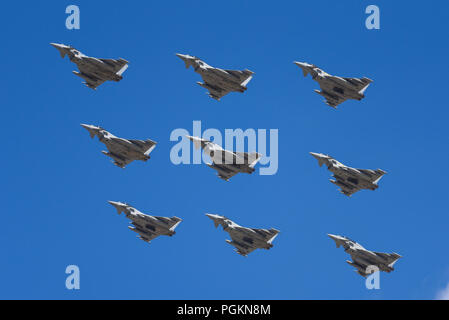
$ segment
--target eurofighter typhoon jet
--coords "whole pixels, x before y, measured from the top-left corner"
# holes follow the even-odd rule
[[[89,131],[91,138],[98,136],[100,142],[105,144],[109,152],[102,151],[103,154],[113,159],[113,163],[120,168],[125,168],[130,163],[136,160],[147,161],[150,159],[150,154],[156,146],[157,143],[149,139],[144,141],[142,140],[130,140],[117,137],[100,127],[85,124],[81,124],[82,127]]]
[[[361,100],[365,97],[364,93],[372,81],[372,80],[365,77],[361,78],[346,78],[334,76],[328,74],[319,68],[317,66],[302,62],[293,62],[303,70],[304,78],[310,73],[313,79],[319,83],[321,90],[314,90],[326,99],[326,104],[334,108],[335,108],[340,104],[349,99]]]
[[[327,234],[331,239],[335,241],[338,249],[342,245],[345,251],[345,252],[351,255],[352,261],[345,261],[350,265],[356,268],[355,272],[366,278],[371,273],[375,271],[373,267],[377,267],[378,271],[383,271],[389,273],[394,270],[393,266],[401,256],[396,253],[382,253],[370,251],[366,249],[356,242],[348,238],[337,235]]]
[[[114,81],[118,82],[123,79],[122,75],[128,67],[128,61],[121,58],[117,60],[111,59],[100,59],[86,56],[76,49],[72,47],[61,44],[52,43],[50,44],[58,50],[63,59],[67,54],[71,61],[77,65],[80,72],[73,71],[74,74],[84,79],[85,80],[84,84],[88,87],[94,90],[106,81]]]
[[[226,240],[226,242],[235,247],[235,251],[242,256],[246,256],[253,251],[257,249],[266,249],[268,250],[273,247],[272,243],[280,231],[273,228],[269,230],[265,229],[260,229],[248,228],[240,226],[229,219],[223,216],[212,214],[207,214],[205,215],[212,219],[216,228],[220,225],[222,225],[224,231],[228,232],[232,240]]]
[[[188,55],[175,54],[184,61],[187,69],[191,66],[195,69],[193,70],[202,76],[204,83],[198,82],[196,83],[209,91],[209,96],[218,101],[224,96],[231,92],[239,92],[244,93],[247,89],[247,85],[252,78],[253,72],[246,69],[242,71],[236,70],[225,70],[209,66],[203,61],[196,57]]]
[[[142,240],[148,243],[152,240],[161,235],[172,236],[176,234],[175,229],[182,221],[182,219],[175,217],[170,218],[153,216],[147,215],[142,213],[136,209],[125,203],[110,201],[108,202],[115,207],[119,215],[123,212],[127,215],[125,216],[130,219],[133,227],[129,226],[128,228],[139,235],[138,237]]]
[[[234,152],[225,150],[220,146],[208,140],[197,137],[188,136],[186,137],[193,142],[196,149],[202,148],[207,155],[212,159],[212,164],[208,163],[207,165],[218,172],[218,177],[228,182],[230,178],[239,173],[246,173],[251,174],[255,171],[254,166],[261,160],[262,155],[256,152],[249,153],[243,152]]]
[[[349,196],[363,189],[376,190],[378,187],[378,182],[386,172],[380,169],[375,170],[363,169],[357,169],[348,167],[327,155],[311,152],[310,154],[317,159],[320,167],[325,164],[332,173],[333,171],[333,177],[337,180],[331,180],[329,181],[341,188],[341,193]]]

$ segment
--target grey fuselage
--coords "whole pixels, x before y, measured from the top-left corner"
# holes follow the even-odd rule
[[[201,85],[207,89],[211,89],[215,91],[220,91],[225,90],[223,91],[238,92],[244,93],[247,89],[246,87],[241,85],[241,79],[221,69],[211,67],[201,61],[200,61],[194,66],[194,70],[204,78],[207,83]]]
[[[320,85],[323,91],[323,95],[328,95],[332,97],[338,96],[341,99],[348,99],[361,100],[365,97],[364,94],[360,93],[357,87],[350,80],[346,80],[340,77],[330,75],[325,72],[319,68],[316,67],[311,71],[313,80],[317,81]]]
[[[395,253],[390,254],[374,252],[366,249],[358,243],[348,238],[340,236],[329,235],[336,243],[338,247],[343,246],[345,252],[351,256],[352,261],[345,261],[350,265],[356,268],[359,274],[365,277],[376,270],[371,267],[376,267],[379,271],[383,271],[389,273],[394,270],[394,264],[401,256]]]
[[[175,230],[170,230],[168,223],[166,218],[162,217],[156,217],[144,214],[135,209],[126,216],[132,220],[132,224],[136,227],[130,229],[135,232],[141,235],[144,234],[148,234],[148,236],[155,235],[159,236],[161,235],[172,236],[176,234]]]
[[[233,240],[225,240],[230,244],[240,249],[238,251],[246,251],[251,248],[256,250],[257,248],[269,250],[273,247],[273,244],[267,242],[264,237],[259,234],[255,230],[234,224],[235,225],[231,225],[223,226],[223,231],[228,232],[232,239]]]
[[[123,211],[125,213],[127,218],[131,220],[133,227],[129,227],[130,230],[138,234],[140,239],[144,241],[149,242],[155,238],[162,235],[168,236],[172,236],[176,234],[175,229],[179,224],[182,220],[180,218],[174,217],[170,218],[166,217],[161,217],[153,216],[145,214],[134,208],[124,203],[110,201],[110,204],[114,206],[117,210],[119,214]]]
[[[211,159],[213,163],[207,165],[218,172],[218,176],[222,179],[228,181],[233,176],[238,173],[244,173],[251,174],[255,171],[254,167],[262,155],[255,153],[241,153],[229,151],[214,143],[206,140],[195,137],[189,137],[193,142],[196,138],[198,144],[201,143],[201,147],[204,151]]]
[[[110,152],[102,151],[103,154],[113,159],[116,166],[123,168],[129,163],[135,160],[147,161],[151,158],[149,154],[155,146],[156,142],[149,140],[144,141],[140,140],[129,140],[117,137],[100,127],[89,126],[87,125],[81,125],[85,128],[93,135],[98,136],[100,142],[102,142]]]
[[[76,64],[80,72],[73,71],[74,74],[82,78],[86,81],[85,84],[90,88],[95,89],[105,81],[113,81],[118,82],[123,79],[122,74],[126,69],[128,65],[128,61],[121,59],[116,60],[112,59],[102,59],[86,56],[78,50],[72,47],[60,44],[51,43],[59,51],[63,59],[68,54],[70,61]]]
[[[375,170],[365,169],[357,169],[349,167],[326,155],[321,154],[311,153],[319,162],[319,165],[325,164],[329,171],[333,172],[333,177],[337,180],[329,180],[334,184],[340,187],[343,193],[349,196],[358,191],[363,189],[374,190],[378,189],[378,182],[380,179],[386,172],[379,169]]]
[[[76,74],[84,78],[87,78],[94,81],[96,77],[107,82],[107,80],[118,82],[124,78],[120,75],[116,74],[116,70],[114,65],[93,57],[88,57],[83,54],[75,49],[72,49],[68,54],[70,60],[78,66],[79,70],[89,70],[85,73]]]
[[[220,177],[226,177],[230,175],[234,175],[238,173],[243,173],[252,174],[256,170],[251,166],[251,162],[246,160],[241,163],[238,161],[240,158],[236,156],[236,154],[230,151],[224,150],[219,146],[215,144],[211,143],[207,143],[204,148],[205,153],[210,156],[213,162],[212,164],[208,164],[209,167],[217,171]]]
[[[102,131],[99,136],[99,140],[106,145],[106,147],[111,151],[107,155],[117,161],[125,161],[128,159],[139,160],[146,161],[150,159],[150,156],[144,154],[145,150],[139,146],[133,143],[128,140],[121,138],[115,136],[106,131]]]
[[[239,71],[229,70],[225,70],[218,68],[214,68],[198,58],[186,55],[179,55],[177,56],[184,60],[186,67],[192,66],[195,72],[201,75],[204,82],[205,83],[197,82],[200,86],[208,90],[209,90],[209,96],[219,101],[222,97],[230,92],[239,92],[244,93],[247,89],[246,85],[251,79],[254,72],[247,70]]]
[[[372,182],[372,176],[362,172],[354,168],[349,167],[344,165],[333,159],[328,167],[328,168],[333,174],[333,176],[338,180],[333,182],[337,185],[342,186],[350,186],[354,188],[363,189],[376,190],[378,187],[378,185]],[[374,173],[373,169],[369,171],[373,171],[373,175]]]
[[[224,231],[228,233],[232,240],[227,240],[225,241],[235,247],[237,252],[241,255],[246,256],[255,249],[263,249],[270,250],[273,246],[272,242],[279,232],[278,230],[274,229],[266,230],[268,229],[257,229],[242,227],[226,217],[210,214],[206,215],[213,220],[216,227],[222,225]]]
[[[326,98],[326,102],[330,107],[336,108],[341,103],[349,99],[357,100],[360,101],[365,97],[364,92],[372,81],[372,80],[364,77],[362,78],[345,78],[331,75],[314,65],[307,64],[307,63],[296,62],[294,63],[302,69],[305,77],[309,72],[311,75],[313,80],[317,81],[320,85],[321,91],[315,89],[315,92]]]

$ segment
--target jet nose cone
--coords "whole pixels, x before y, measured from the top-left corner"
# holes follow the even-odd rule
[[[108,201],[111,205],[118,206],[128,206],[126,205],[128,204],[124,203],[117,201]]]
[[[316,158],[321,158],[322,156],[322,155],[318,153],[310,152],[310,156],[311,155]]]
[[[197,149],[200,147],[201,147],[201,142],[200,144],[201,139],[197,137],[191,136],[187,136],[189,135],[185,136],[191,141],[193,142]]]
[[[101,128],[97,126],[85,124],[80,124],[82,127],[88,130],[100,130]]]
[[[70,48],[70,47],[63,44],[54,43],[50,43],[53,47],[59,50],[62,49],[66,49]]]
[[[299,62],[295,61],[294,64],[298,65],[297,66],[304,67],[308,67],[311,66],[307,63],[303,62]]]
[[[327,234],[330,238],[334,240],[338,240],[342,238],[341,237],[337,235],[329,234]]]
[[[206,214],[206,216],[213,220],[217,220],[215,219],[219,218],[219,216],[215,214]]]
[[[192,136],[186,135],[187,138],[192,141],[208,141],[200,137],[194,136]]]
[[[186,55],[177,53],[176,56],[184,60],[188,58],[188,56]]]
[[[98,127],[91,125],[84,124],[80,124],[81,126],[90,132],[93,130],[94,131],[99,129]]]

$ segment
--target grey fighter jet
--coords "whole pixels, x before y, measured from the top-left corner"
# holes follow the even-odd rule
[[[193,67],[195,72],[199,73],[205,83],[197,82],[197,84],[209,91],[209,96],[218,101],[224,96],[231,92],[239,92],[244,93],[247,89],[247,85],[252,78],[253,72],[246,69],[242,71],[236,70],[225,70],[209,66],[203,61],[196,57],[188,55],[175,54],[184,61],[187,69],[191,66]]]
[[[117,60],[111,59],[100,59],[86,56],[73,47],[61,44],[52,43],[50,44],[58,50],[63,59],[67,54],[71,61],[77,65],[80,72],[73,71],[74,74],[84,79],[85,80],[84,84],[88,87],[94,90],[106,81],[114,81],[118,82],[123,79],[122,75],[128,67],[128,61],[121,58]]]
[[[318,82],[322,91],[316,90],[314,91],[326,99],[326,104],[334,108],[343,102],[349,99],[361,100],[365,97],[364,93],[372,81],[372,80],[365,77],[361,78],[346,78],[334,76],[328,74],[319,68],[317,66],[302,62],[293,62],[302,69],[305,77],[310,73],[313,79]]]
[[[356,268],[355,272],[364,277],[377,270],[389,273],[394,270],[393,266],[401,256],[396,253],[382,253],[370,251],[366,249],[356,242],[348,238],[337,235],[327,234],[331,239],[335,241],[338,249],[342,245],[345,251],[345,252],[351,255],[352,261],[345,261],[350,265]]]
[[[82,127],[89,131],[91,138],[98,136],[99,140],[106,145],[109,152],[102,151],[103,154],[113,159],[113,163],[120,168],[125,168],[130,163],[135,160],[146,161],[150,159],[150,154],[156,146],[157,143],[149,139],[144,141],[142,140],[130,140],[117,137],[100,127],[91,125],[81,124]]]
[[[212,164],[208,163],[207,165],[218,172],[218,177],[226,181],[238,173],[246,173],[251,174],[255,171],[254,166],[261,160],[262,155],[256,152],[247,153],[245,152],[234,152],[225,150],[220,146],[208,140],[196,137],[188,136],[186,137],[193,142],[196,149],[202,148],[207,155],[212,159]]]
[[[142,213],[128,204],[119,202],[109,201],[109,203],[115,207],[119,215],[123,212],[127,215],[125,216],[130,219],[133,227],[129,226],[128,228],[139,235],[138,237],[142,240],[149,243],[155,238],[162,235],[170,236],[170,237],[176,234],[175,229],[182,221],[182,219],[175,217],[170,218],[166,217],[160,217],[147,215]]]
[[[331,180],[329,181],[341,188],[341,193],[349,196],[363,189],[376,190],[378,187],[378,182],[386,172],[380,169],[375,170],[363,169],[357,169],[346,166],[329,156],[323,154],[310,152],[310,154],[317,159],[320,167],[325,164],[332,173],[333,171],[333,177],[337,180]]]
[[[228,232],[232,240],[226,240],[226,242],[235,247],[235,251],[242,256],[246,256],[256,249],[266,249],[268,250],[273,247],[272,243],[280,231],[273,228],[269,230],[265,229],[260,229],[248,228],[240,226],[229,219],[223,216],[212,214],[205,214],[211,219],[212,219],[216,228],[220,225],[222,225],[224,231]]]

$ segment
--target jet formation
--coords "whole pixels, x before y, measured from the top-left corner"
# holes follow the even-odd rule
[[[196,57],[182,54],[175,54],[184,61],[187,69],[191,66],[193,67],[194,71],[201,75],[204,82],[197,82],[197,84],[209,91],[209,96],[218,101],[224,96],[231,92],[239,92],[244,93],[247,89],[247,85],[250,81],[254,73],[251,71],[246,69],[242,71],[238,70],[227,70],[211,67],[203,61]]]
[[[243,152],[234,152],[225,150],[220,146],[208,140],[197,137],[188,136],[186,137],[193,142],[196,149],[202,148],[207,155],[212,159],[212,164],[208,163],[207,165],[218,172],[218,177],[226,181],[238,173],[246,173],[251,174],[255,171],[254,166],[261,160],[262,155],[256,152],[249,153]]]
[[[84,79],[85,80],[84,84],[88,87],[94,90],[106,81],[113,81],[118,82],[123,79],[122,75],[128,67],[128,61],[121,58],[117,60],[111,59],[100,59],[86,56],[75,48],[62,44],[51,43],[52,46],[58,49],[62,58],[68,55],[71,61],[77,65],[80,72],[73,71],[74,74]]]
[[[100,127],[85,124],[81,124],[82,127],[89,131],[91,138],[98,136],[100,142],[105,144],[109,152],[102,151],[103,154],[113,159],[113,163],[120,168],[125,168],[130,163],[136,160],[147,161],[150,159],[150,154],[156,146],[156,142],[149,139],[145,140],[130,140],[117,137]]]
[[[138,238],[148,243],[157,237],[163,235],[171,237],[176,234],[175,229],[182,221],[182,219],[175,217],[170,218],[147,215],[142,213],[128,204],[119,202],[109,201],[109,203],[115,207],[119,215],[123,212],[127,215],[125,216],[130,219],[133,227],[129,226],[128,228],[139,235]]]
[[[336,109],[338,105],[349,99],[361,100],[365,97],[364,93],[372,81],[372,80],[365,77],[361,78],[345,78],[331,75],[325,72],[316,66],[303,62],[293,62],[303,70],[304,78],[310,73],[313,79],[319,83],[321,90],[314,90],[326,99],[326,104]]]
[[[230,92],[245,92],[254,74],[251,70],[226,70],[212,67],[197,57],[181,54],[176,55],[184,61],[187,70],[191,65],[196,73],[201,75],[203,82],[196,82],[202,87],[208,90],[208,95],[218,101]],[[72,72],[85,80],[84,84],[90,88],[95,89],[106,81],[121,81],[128,66],[128,60],[101,59],[88,57],[73,47],[61,44],[51,43],[59,52],[63,59],[67,54],[71,61],[78,66],[79,72]],[[365,91],[373,80],[366,78],[344,78],[330,75],[314,65],[302,62],[293,62],[302,69],[305,78],[310,72],[313,79],[319,83],[321,90],[314,90],[325,98],[328,105],[334,108],[348,99],[363,100]],[[196,149],[202,148],[212,161],[208,166],[216,171],[219,178],[227,181],[238,173],[253,174],[255,166],[263,156],[255,151],[250,153],[229,151],[208,140],[197,137],[187,136],[193,143]],[[102,153],[111,158],[116,166],[123,168],[135,160],[148,161],[157,143],[151,140],[131,140],[117,137],[100,127],[92,125],[81,124],[89,133],[92,139],[96,136],[109,150]],[[320,167],[325,164],[332,173],[335,180],[329,180],[341,188],[341,193],[349,196],[363,189],[377,190],[379,181],[386,172],[382,170],[355,169],[344,165],[328,155],[311,153],[318,160]],[[246,256],[257,249],[270,249],[274,240],[281,231],[274,229],[259,229],[242,227],[226,217],[214,214],[206,214],[213,222],[217,229],[220,224],[232,239],[227,241],[239,255]],[[130,229],[138,234],[138,238],[148,243],[157,237],[163,235],[172,237],[182,220],[177,217],[159,217],[145,214],[126,203],[110,201],[108,202],[117,209],[118,214],[125,213],[131,224]],[[396,253],[381,253],[367,250],[356,242],[346,237],[328,234],[338,247],[343,246],[346,252],[351,255],[352,261],[346,262],[356,268],[356,272],[365,278],[374,268],[388,273],[394,270],[393,266],[401,256]]]
[[[211,219],[212,219],[216,228],[220,225],[222,226],[224,231],[228,232],[232,240],[226,240],[226,242],[235,247],[235,251],[242,256],[246,256],[253,251],[257,249],[266,249],[268,250],[273,247],[272,243],[280,231],[273,228],[269,230],[265,229],[260,229],[248,228],[240,226],[226,217],[214,214],[205,214]]]
[[[401,256],[396,253],[381,253],[368,250],[356,242],[346,237],[337,235],[327,234],[331,239],[335,241],[338,249],[342,245],[346,253],[350,254],[352,261],[345,261],[350,265],[356,268],[356,272],[365,278],[370,274],[376,271],[375,269],[389,273],[394,270],[393,266]]]
[[[310,154],[317,159],[320,167],[325,164],[332,173],[333,171],[333,177],[337,180],[329,180],[334,184],[340,187],[342,193],[350,197],[353,194],[363,189],[376,190],[378,187],[378,182],[386,172],[380,169],[375,170],[363,169],[357,169],[346,166],[329,156],[323,154],[310,152]]]

